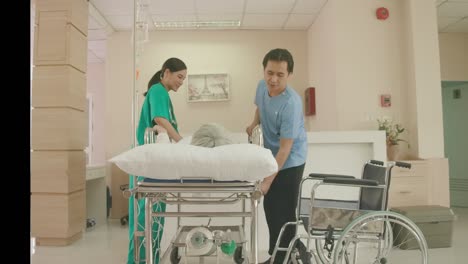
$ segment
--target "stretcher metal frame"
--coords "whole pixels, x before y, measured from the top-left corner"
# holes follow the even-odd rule
[[[142,181],[137,183],[137,187],[130,191],[135,195],[135,199],[145,199],[145,228],[143,234],[135,232],[135,236],[144,236],[145,246],[146,249],[152,249],[152,217],[177,217],[177,228],[180,229],[180,217],[242,217],[242,228],[245,230],[246,218],[250,216],[250,226],[251,230],[250,243],[250,258],[246,256],[250,263],[258,264],[258,238],[257,234],[258,214],[258,204],[261,197],[259,182],[218,182],[213,180],[192,182],[186,182],[190,179],[185,178],[177,182],[150,182]],[[201,211],[195,211],[185,212],[181,211],[181,205],[186,204],[194,204],[201,205],[214,204],[218,205],[229,204],[233,204],[238,202],[242,202],[242,210],[229,212]],[[152,212],[153,204],[160,202],[168,204],[177,205],[177,212]],[[226,194],[226,197],[199,197],[187,196],[187,194],[194,194],[196,193],[209,193]],[[154,258],[152,250],[146,250],[146,263],[153,263]],[[250,210],[246,211],[246,200],[250,200],[251,205]],[[137,247],[135,246],[136,259],[139,259]],[[135,237],[135,243],[139,239]]]

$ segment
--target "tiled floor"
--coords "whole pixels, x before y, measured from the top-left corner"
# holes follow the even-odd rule
[[[126,226],[121,226],[119,221],[109,220],[107,225],[102,225],[84,234],[82,239],[69,246],[63,247],[44,247],[36,246],[35,252],[32,256],[32,264],[81,264],[108,263],[117,264],[126,263],[128,240],[128,230]],[[458,217],[454,224],[452,247],[448,248],[432,249],[429,250],[429,264],[456,264],[467,263],[468,257],[468,208],[452,208]],[[260,250],[258,258],[262,261],[267,257],[266,252]],[[404,263],[412,263],[410,259]]]

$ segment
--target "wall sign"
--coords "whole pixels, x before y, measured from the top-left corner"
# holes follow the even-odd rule
[[[389,94],[384,94],[382,95],[381,96],[381,107],[390,107],[391,105],[391,95]]]

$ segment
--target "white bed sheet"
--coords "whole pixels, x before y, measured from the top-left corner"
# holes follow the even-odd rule
[[[253,181],[260,180],[277,172],[278,168],[276,161],[270,150],[257,145],[244,143],[225,145],[212,148],[207,148],[181,143],[176,144],[166,143],[156,143],[154,144],[147,144],[131,149],[113,157],[109,161],[114,163],[122,170],[131,175],[142,176],[154,179],[178,179],[192,177],[199,177],[210,178],[220,181],[231,181],[235,180],[246,181]],[[160,142],[162,138],[158,136]]]

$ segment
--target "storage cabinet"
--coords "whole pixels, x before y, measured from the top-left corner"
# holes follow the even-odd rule
[[[391,174],[391,180],[389,192],[389,207],[420,205],[434,205],[449,206],[448,171],[448,160],[444,158],[439,159],[411,160],[403,162],[411,163],[412,167],[408,169],[397,167],[393,167]]]

